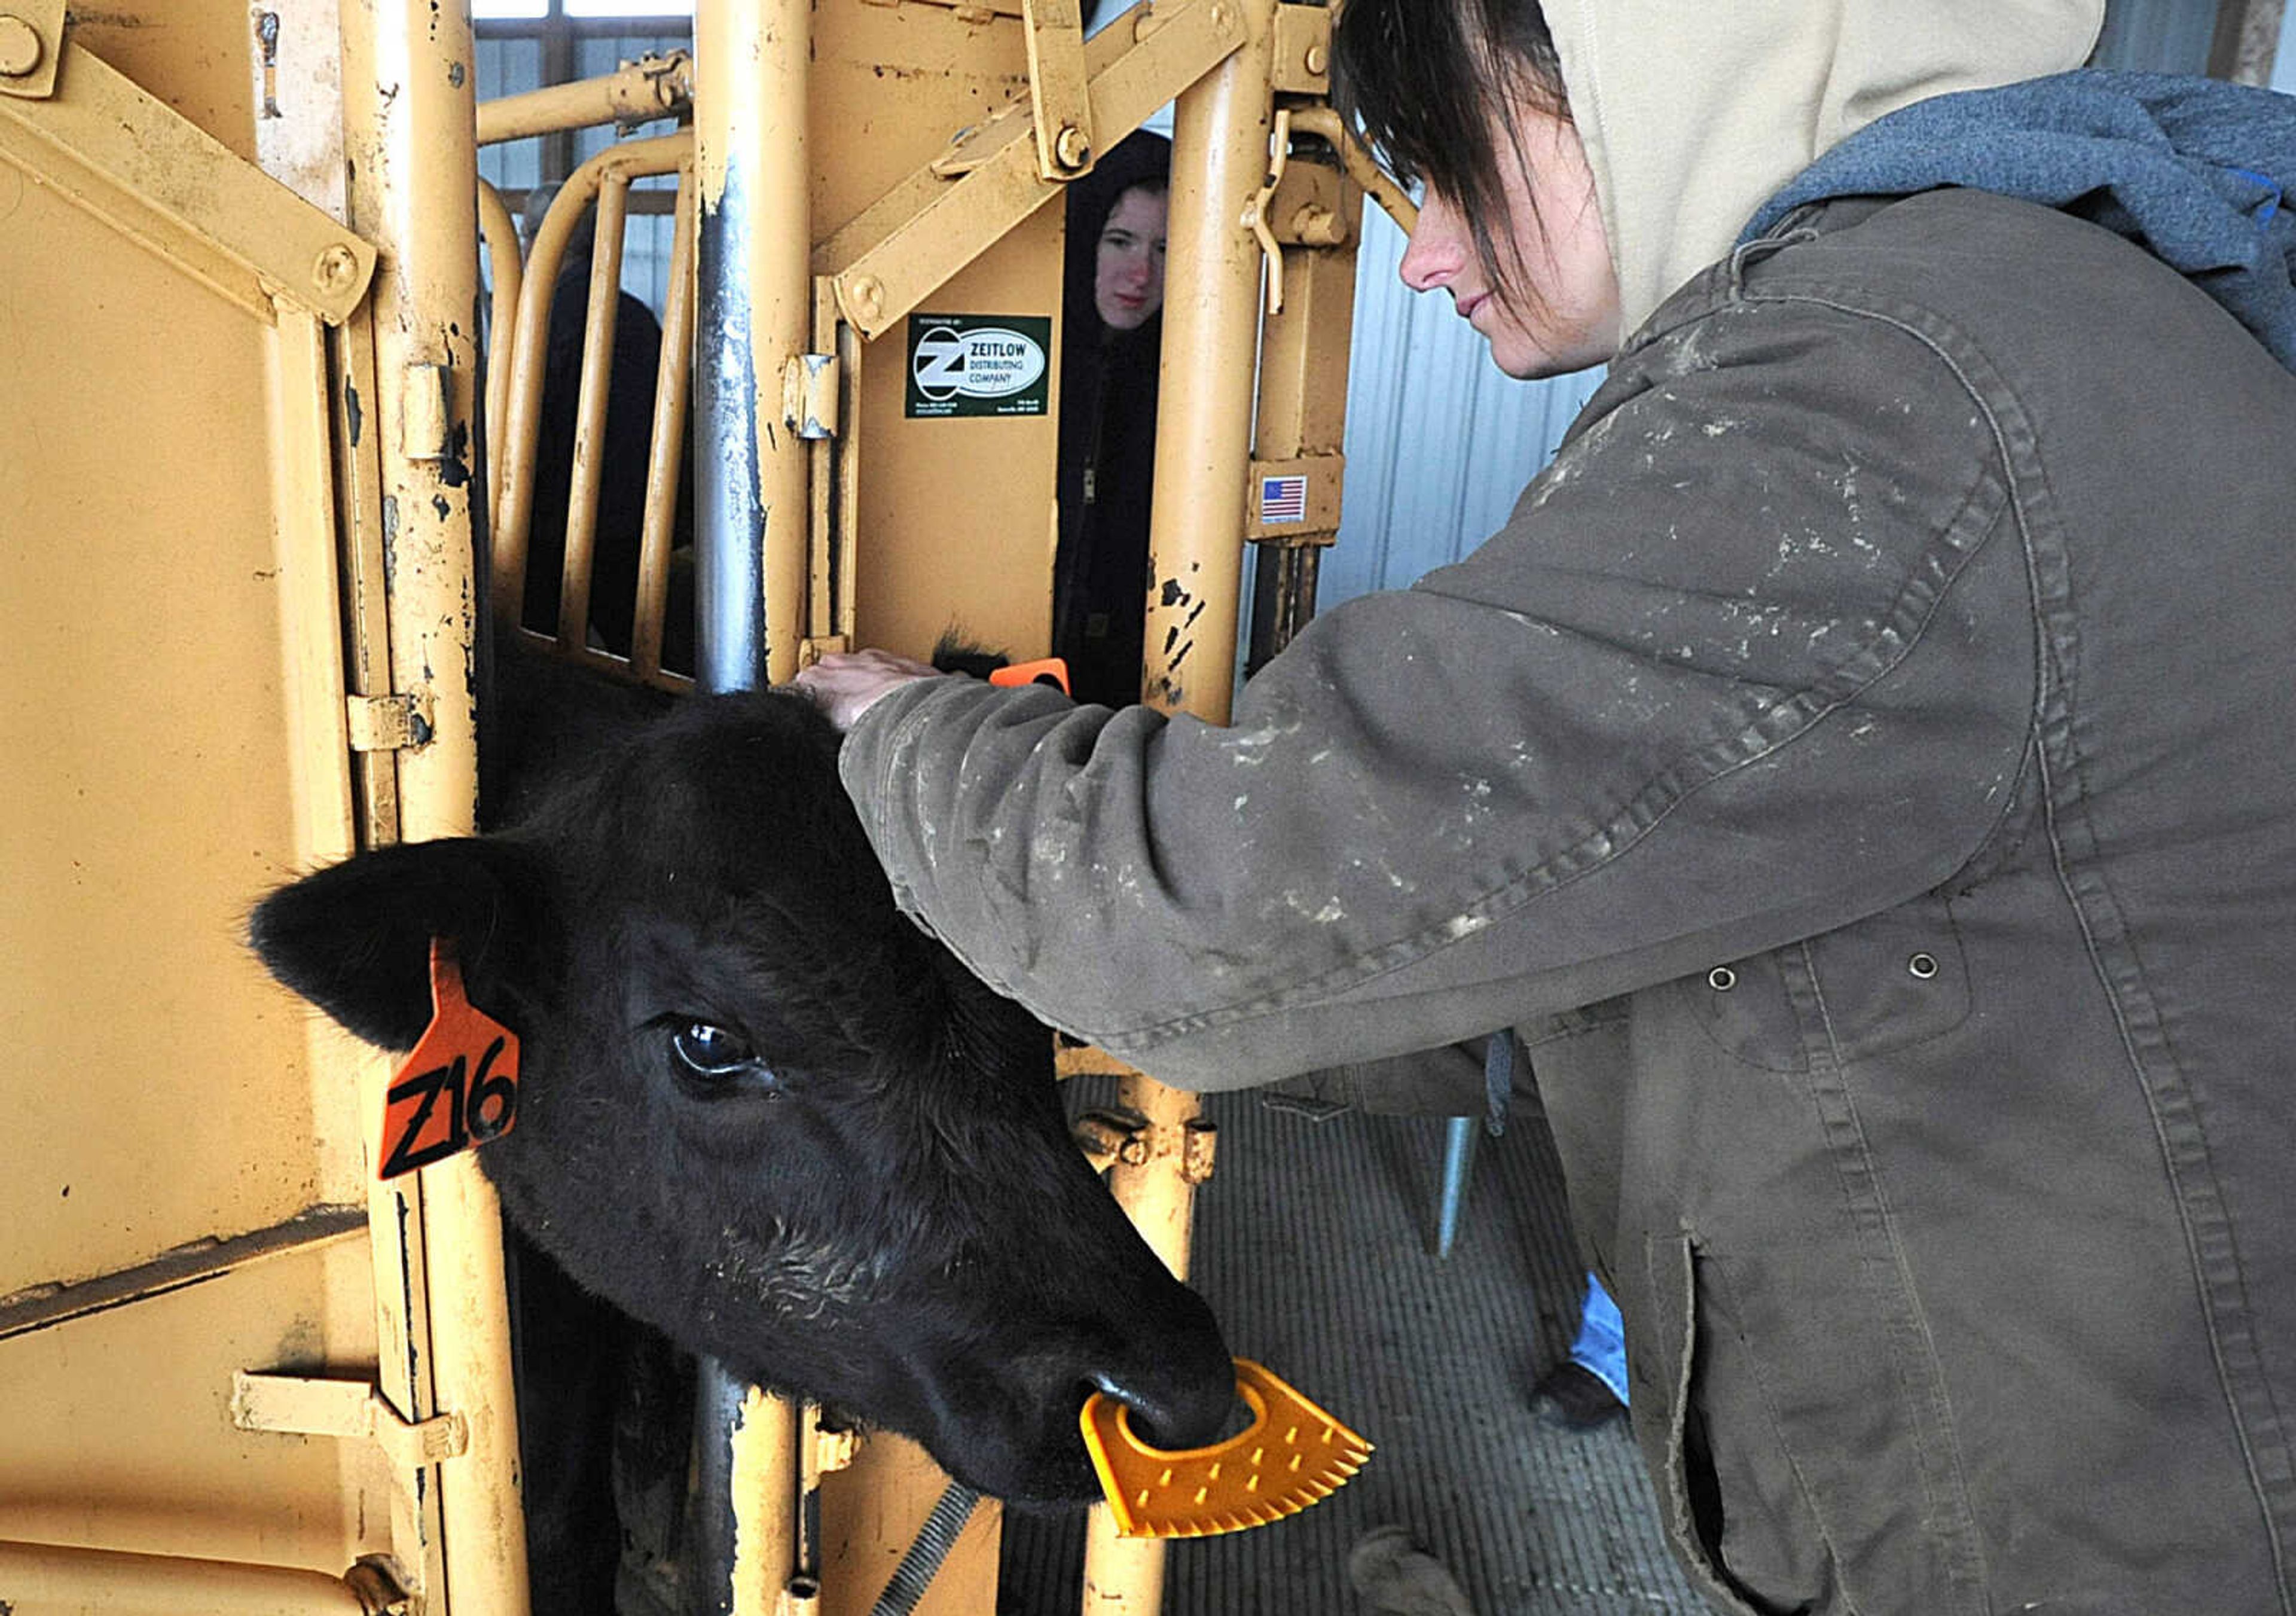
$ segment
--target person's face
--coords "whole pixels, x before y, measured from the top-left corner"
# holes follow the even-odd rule
[[[1513,111],[1525,162],[1516,162],[1513,145],[1503,127],[1495,129],[1513,246],[1530,284],[1518,308],[1488,283],[1464,214],[1447,198],[1430,189],[1400,267],[1401,278],[1415,291],[1449,289],[1458,313],[1489,341],[1494,362],[1507,374],[1524,379],[1561,374],[1608,362],[1620,340],[1618,284],[1590,168],[1575,125],[1555,113],[1520,105]]]
[[[1096,311],[1108,327],[1121,331],[1136,330],[1157,314],[1162,305],[1166,247],[1168,201],[1166,195],[1134,187],[1123,193],[1103,226],[1097,243],[1095,294]]]

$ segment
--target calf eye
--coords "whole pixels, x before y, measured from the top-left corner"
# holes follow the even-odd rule
[[[754,1049],[739,1035],[721,1026],[694,1020],[673,1026],[669,1046],[677,1061],[694,1077],[720,1081],[747,1075],[770,1077]]]

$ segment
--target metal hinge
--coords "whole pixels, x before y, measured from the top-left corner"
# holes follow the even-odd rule
[[[453,380],[449,365],[425,363],[407,365],[401,394],[401,452],[406,459],[416,462],[441,462],[452,457],[452,410]]]
[[[380,696],[352,696],[347,699],[348,734],[351,751],[361,753],[414,749],[428,744],[434,736],[432,699],[428,693]]]
[[[460,1414],[447,1413],[418,1422],[407,1422],[370,1382],[242,1373],[234,1375],[231,1410],[234,1425],[246,1431],[364,1439],[374,1442],[400,1468],[422,1467],[463,1456],[469,1445],[468,1423]]]
[[[1272,84],[1275,92],[1327,96],[1330,89],[1329,72],[1332,9],[1324,4],[1283,4],[1276,6],[1273,34]]]
[[[839,415],[840,376],[839,360],[831,354],[803,353],[791,357],[785,367],[783,380],[783,417],[787,428],[803,439],[822,439],[835,437]]]

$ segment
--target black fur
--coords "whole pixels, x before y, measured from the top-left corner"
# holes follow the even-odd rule
[[[1071,1143],[1051,1076],[1049,1035],[901,916],[835,775],[836,734],[810,704],[791,694],[694,698],[630,733],[537,794],[510,829],[368,854],[275,892],[256,912],[251,940],[275,974],[361,1037],[396,1048],[412,1045],[430,1014],[424,962],[433,932],[454,939],[472,1001],[521,1033],[525,1066],[518,1127],[478,1153],[512,1222],[587,1287],[735,1371],[917,1437],[952,1473],[1004,1497],[1054,1500],[1093,1494],[1075,1411],[1092,1383],[1116,1389],[1174,1442],[1209,1440],[1230,1406],[1229,1360],[1209,1310],[1170,1276],[1126,1222]],[[757,1059],[727,1076],[705,1079],[678,1056],[680,1033],[701,1021],[748,1046]]]

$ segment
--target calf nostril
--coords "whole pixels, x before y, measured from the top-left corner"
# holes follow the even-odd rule
[[[1175,1450],[1209,1446],[1238,1433],[1251,1423],[1251,1409],[1236,1395],[1231,1375],[1224,1385],[1214,1382],[1157,1386],[1146,1379],[1095,1377],[1099,1389],[1125,1405],[1130,1412],[1129,1426],[1141,1441],[1159,1449]]]

